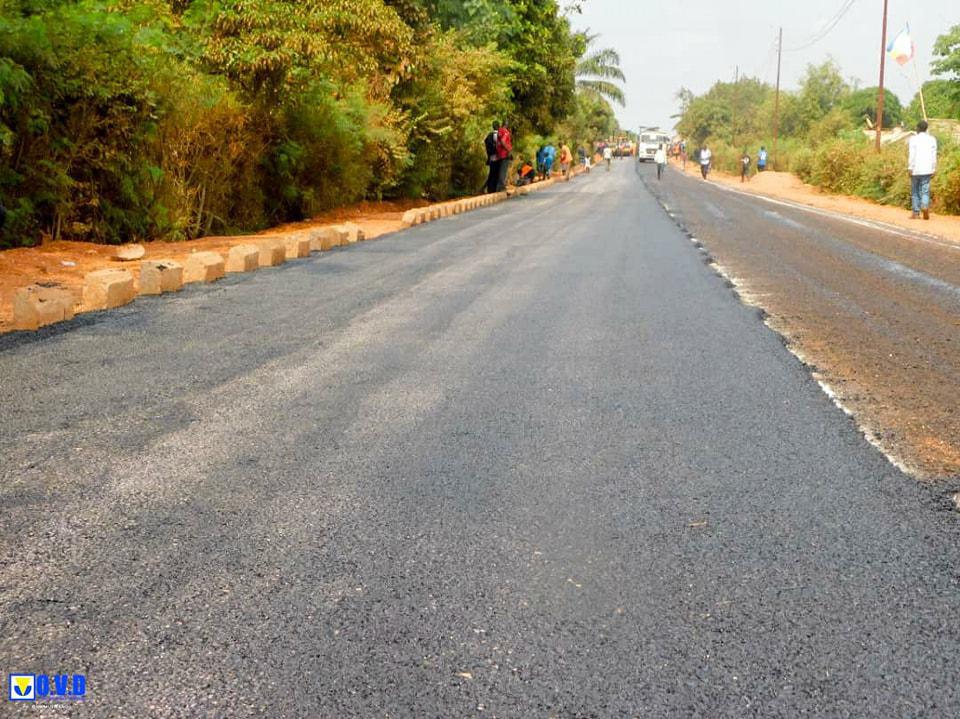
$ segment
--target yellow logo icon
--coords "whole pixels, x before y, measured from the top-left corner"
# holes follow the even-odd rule
[[[31,674],[9,674],[9,701],[32,701],[36,699],[35,680],[35,675]]]

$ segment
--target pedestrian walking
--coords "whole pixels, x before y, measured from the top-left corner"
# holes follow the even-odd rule
[[[560,156],[561,172],[564,177],[568,177],[573,159],[572,153],[569,147],[566,143],[562,142],[561,145]]]
[[[500,124],[499,122],[493,122],[493,131],[486,136],[484,142],[488,168],[488,176],[485,188],[487,194],[497,192],[497,186],[499,181],[500,163],[497,153],[498,139]]]
[[[711,169],[712,157],[712,153],[707,146],[703,146],[700,151],[699,156],[699,161],[702,178],[706,180]]]
[[[658,180],[662,180],[663,173],[666,167],[667,159],[666,151],[663,144],[660,144],[654,158],[657,166],[657,176]]]
[[[916,134],[909,139],[908,166],[911,177],[912,203],[912,212],[911,219],[918,219],[922,211],[923,219],[929,220],[930,190],[931,180],[937,169],[937,140],[927,132],[929,124],[925,121],[920,121],[917,126]]]
[[[608,173],[611,169],[612,157],[612,150],[609,145],[604,147],[603,154],[603,158],[605,162]]]
[[[679,149],[680,153],[681,169],[685,171],[687,159],[687,147],[685,141],[681,141]]]
[[[741,182],[743,183],[749,181],[750,175],[750,167],[752,160],[748,152],[745,149],[740,161],[741,167]]]
[[[500,164],[498,176],[497,191],[502,192],[506,190],[508,174],[509,170],[513,147],[512,142],[512,135],[509,129],[508,123],[505,119],[498,131],[497,146],[496,154]]]
[[[757,158],[757,172],[764,172],[767,167],[768,158],[768,154],[764,146],[761,146]]]

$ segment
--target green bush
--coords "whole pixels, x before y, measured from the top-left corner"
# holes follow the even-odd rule
[[[940,150],[940,157],[938,165],[938,171],[932,183],[933,206],[936,211],[948,214],[960,215],[960,145],[953,143],[942,143]]]

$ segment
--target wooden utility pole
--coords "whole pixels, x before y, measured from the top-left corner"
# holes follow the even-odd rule
[[[877,103],[876,132],[875,146],[878,153],[881,151],[881,140],[885,99],[884,84],[886,51],[888,8],[888,0],[883,0],[883,13],[880,64],[880,73]]]
[[[771,162],[771,168],[776,172],[776,165],[778,157],[777,152],[780,118],[780,95],[781,73],[781,67],[783,43],[783,30],[781,26],[779,30],[778,53],[776,91],[775,101],[774,124],[773,151]]]

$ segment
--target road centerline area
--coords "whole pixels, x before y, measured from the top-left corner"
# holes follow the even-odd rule
[[[87,677],[89,698],[79,710],[87,716],[751,716],[944,714],[960,700],[953,676],[958,649],[960,530],[931,492],[887,463],[750,308],[740,303],[651,196],[632,163],[623,159],[604,171],[471,214],[449,218],[217,289],[188,290],[181,298],[90,317],[51,336],[0,340],[0,377],[30,376],[30,382],[2,384],[3,405],[12,409],[0,430],[0,494],[5,510],[0,567],[0,654],[11,667],[69,667]],[[689,220],[695,204],[679,192],[669,203]],[[715,195],[710,199],[735,226],[741,216]]]

